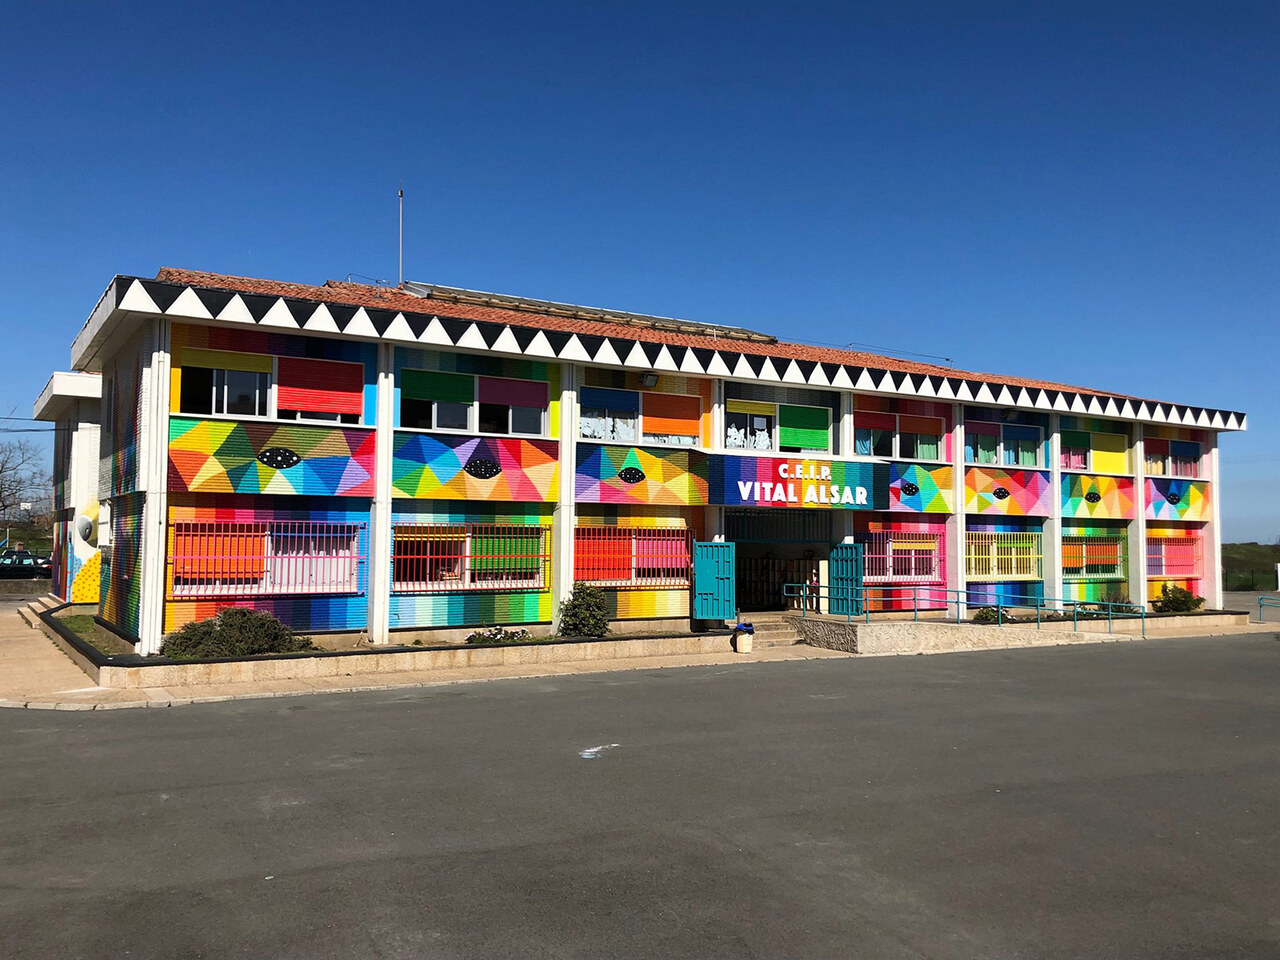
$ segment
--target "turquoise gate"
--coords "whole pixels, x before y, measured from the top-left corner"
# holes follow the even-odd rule
[[[693,546],[693,618],[701,620],[727,620],[736,617],[735,572],[735,544],[731,542],[695,542]]]
[[[829,613],[842,616],[861,615],[865,599],[862,588],[864,569],[863,544],[841,544],[831,547],[829,566]]]

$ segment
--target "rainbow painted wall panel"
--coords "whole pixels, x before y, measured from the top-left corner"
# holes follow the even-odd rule
[[[557,498],[558,441],[515,438],[474,437],[397,431],[394,436],[392,464],[393,496],[420,499],[450,499],[480,501],[554,502]]]
[[[170,633],[189,621],[206,620],[227,607],[245,607],[272,614],[296,630],[363,630],[369,622],[369,502],[336,498],[314,498],[303,505],[292,499],[268,497],[187,497],[176,493],[169,505],[169,529],[166,543],[164,629]],[[360,559],[357,589],[351,593],[336,594],[255,596],[183,599],[173,594],[174,522],[204,522],[208,524],[267,524],[272,522],[307,521],[360,526]]]
[[[1052,510],[1050,474],[1042,471],[976,467],[970,466],[965,471],[965,509],[968,514],[1047,517]]]
[[[708,477],[709,459],[705,453],[695,450],[611,446],[580,443],[577,447],[575,482],[576,501],[584,503],[637,504],[653,504],[677,506],[697,506],[707,504],[709,495]]]
[[[954,468],[950,466],[933,466],[921,464],[892,463],[889,472],[889,509],[896,512],[931,513],[952,513],[954,499],[953,490]]]
[[[368,621],[368,558],[370,503],[339,498],[315,498],[302,505],[288,498],[220,496],[216,497],[188,497],[178,494],[171,498],[167,539],[166,590],[164,628],[166,633],[177,629],[188,621],[209,619],[226,607],[242,607],[269,612],[297,631],[344,631],[365,629]],[[173,580],[174,522],[267,523],[273,522],[298,522],[303,521],[350,524],[359,528],[359,557],[357,589],[349,593],[205,598],[174,597]]]
[[[690,529],[695,539],[701,538],[703,530],[703,511],[699,508],[687,508],[664,506],[618,506],[614,508],[586,505],[578,512],[577,525],[581,527],[625,527],[647,529]],[[691,611],[690,593],[688,587],[638,587],[604,587],[608,617],[615,620],[673,618],[687,618]]]
[[[272,422],[214,420],[171,417],[169,427],[169,459],[168,482],[170,491],[189,492],[369,497],[373,495],[375,433],[368,429],[292,425]]]
[[[734,506],[826,508],[860,510],[884,510],[890,507],[889,479],[891,466],[881,463],[817,460],[800,457],[727,456],[712,456],[710,466],[711,503]]]
[[[138,638],[141,586],[141,549],[144,497],[140,494],[133,494],[113,500],[111,521],[112,529],[112,544],[102,559],[102,575],[99,605],[100,616],[125,636]]]
[[[1115,519],[1133,519],[1136,514],[1134,491],[1134,481],[1130,478],[1122,477],[1064,473],[1061,478],[1062,514],[1064,518]]]
[[[1203,522],[1212,520],[1212,506],[1210,485],[1207,481],[1165,477],[1148,477],[1145,482],[1146,496],[1146,515],[1147,519]]]
[[[546,623],[551,621],[554,611],[551,591],[552,565],[550,559],[543,565],[543,587],[518,590],[465,590],[413,593],[392,592],[390,599],[390,629],[451,628]],[[551,530],[552,504],[475,502],[465,504],[447,501],[415,501],[396,499],[392,517],[392,525],[476,523],[542,527],[546,532],[547,554],[553,554],[554,546]]]

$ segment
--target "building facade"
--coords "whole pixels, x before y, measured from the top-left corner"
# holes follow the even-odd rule
[[[101,379],[96,499],[101,505],[99,617],[152,654],[166,633],[232,604],[267,610],[301,631],[360,631],[381,643],[406,630],[452,631],[498,623],[552,629],[560,602],[578,580],[603,586],[616,621],[688,621],[695,540],[735,542],[737,606],[744,611],[780,608],[784,584],[825,582],[833,544],[862,544],[861,580],[874,610],[1047,599],[1151,601],[1166,583],[1183,586],[1220,605],[1217,436],[1246,427],[1244,414],[1150,401],[1019,378],[998,378],[879,356],[785,342],[748,330],[412,284],[393,289],[345,283],[308,286],[165,269],[154,279],[116,277],[72,345],[74,369]]]

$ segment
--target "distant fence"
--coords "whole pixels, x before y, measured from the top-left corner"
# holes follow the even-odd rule
[[[1278,589],[1276,569],[1273,567],[1269,569],[1245,570],[1224,570],[1223,577],[1224,591],[1250,592],[1273,591]]]

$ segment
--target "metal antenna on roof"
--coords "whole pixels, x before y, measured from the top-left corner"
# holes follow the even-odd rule
[[[398,286],[403,286],[403,204],[404,194],[402,181],[398,190],[399,210],[399,249],[398,272]]]

